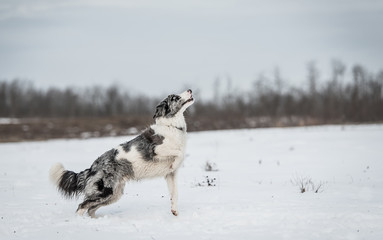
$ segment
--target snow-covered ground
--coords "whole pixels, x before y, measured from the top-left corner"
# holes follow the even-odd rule
[[[97,219],[75,216],[75,211],[80,200],[64,200],[48,180],[49,167],[56,162],[62,162],[67,169],[78,171],[84,170],[103,152],[131,138],[123,137],[82,140],[56,140],[52,141],[0,144],[0,239],[197,239],[383,239],[383,125],[362,125],[358,126],[332,126],[221,131],[190,133],[188,139],[187,156],[179,174],[179,217],[171,215],[166,183],[162,178],[129,183],[121,200],[115,204],[99,209]],[[304,194],[294,182],[310,179],[313,185],[320,190],[316,194],[309,185]],[[218,171],[206,172],[204,168],[207,161],[215,164]],[[212,186],[207,186],[206,179],[213,181]]]

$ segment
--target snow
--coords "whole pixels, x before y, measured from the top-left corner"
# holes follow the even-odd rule
[[[20,122],[20,120],[16,118],[0,118],[0,125],[7,124],[19,124]]]
[[[123,197],[116,203],[100,209],[97,213],[98,219],[74,215],[80,200],[64,200],[48,180],[49,167],[57,162],[62,162],[66,168],[77,172],[89,167],[92,162],[105,151],[133,137],[120,137],[78,140],[57,140],[37,142],[9,143],[0,144],[0,239],[181,239],[277,239],[383,239],[383,125],[348,125],[344,126],[331,126],[219,131],[188,133],[187,156],[179,174],[179,217],[171,215],[166,182],[161,178],[128,183]],[[303,193],[292,181],[310,177],[315,186],[324,183],[317,194],[311,189]],[[217,171],[205,172],[206,161],[214,165]],[[208,186],[207,179],[214,183]]]

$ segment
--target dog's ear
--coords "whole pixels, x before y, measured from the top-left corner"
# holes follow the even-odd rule
[[[167,115],[170,111],[170,110],[167,99],[163,100],[158,106],[157,104],[156,111],[153,117],[154,119],[159,117],[163,117]]]
[[[162,105],[160,104],[156,106],[156,111],[153,117],[153,119],[157,118],[162,116]]]

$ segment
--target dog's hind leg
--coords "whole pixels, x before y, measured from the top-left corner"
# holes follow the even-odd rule
[[[87,211],[89,216],[93,218],[95,218],[95,213],[100,207],[108,205],[113,203],[120,199],[123,193],[125,182],[122,181],[113,188],[103,187],[102,192],[96,195],[91,196],[87,197],[85,201],[79,205],[77,212],[78,214],[82,215]]]
[[[104,187],[103,180],[101,179],[97,182],[99,186],[99,191],[87,196],[85,196],[85,199],[83,203],[79,204],[78,208],[76,212],[80,215],[82,215],[87,211],[92,208],[97,207],[93,212],[93,215],[96,209],[97,211],[98,206],[102,206],[105,202],[107,202],[112,198],[113,194],[114,193],[112,188],[110,187]]]
[[[78,208],[76,212],[77,214],[82,215],[87,211],[88,211],[89,217],[90,215],[93,219],[95,216],[95,212],[98,208],[102,206],[107,205],[111,197],[109,195],[108,197],[94,196],[95,197],[87,198],[83,203],[79,204]]]
[[[178,214],[177,203],[178,197],[178,193],[176,179],[176,172],[173,172],[165,176],[166,179],[170,195],[171,205],[171,211],[173,215],[177,216]]]
[[[88,209],[88,215],[93,218],[95,218],[95,213],[100,207],[108,205],[113,203],[120,199],[123,193],[123,188],[124,190],[125,183],[121,182],[121,183],[117,185],[117,186],[114,190],[112,195],[108,198],[103,201],[101,201],[95,205],[94,205]]]

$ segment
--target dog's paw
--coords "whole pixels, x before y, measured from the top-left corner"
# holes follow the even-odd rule
[[[178,216],[178,211],[176,210],[171,210],[171,211],[174,216]]]

